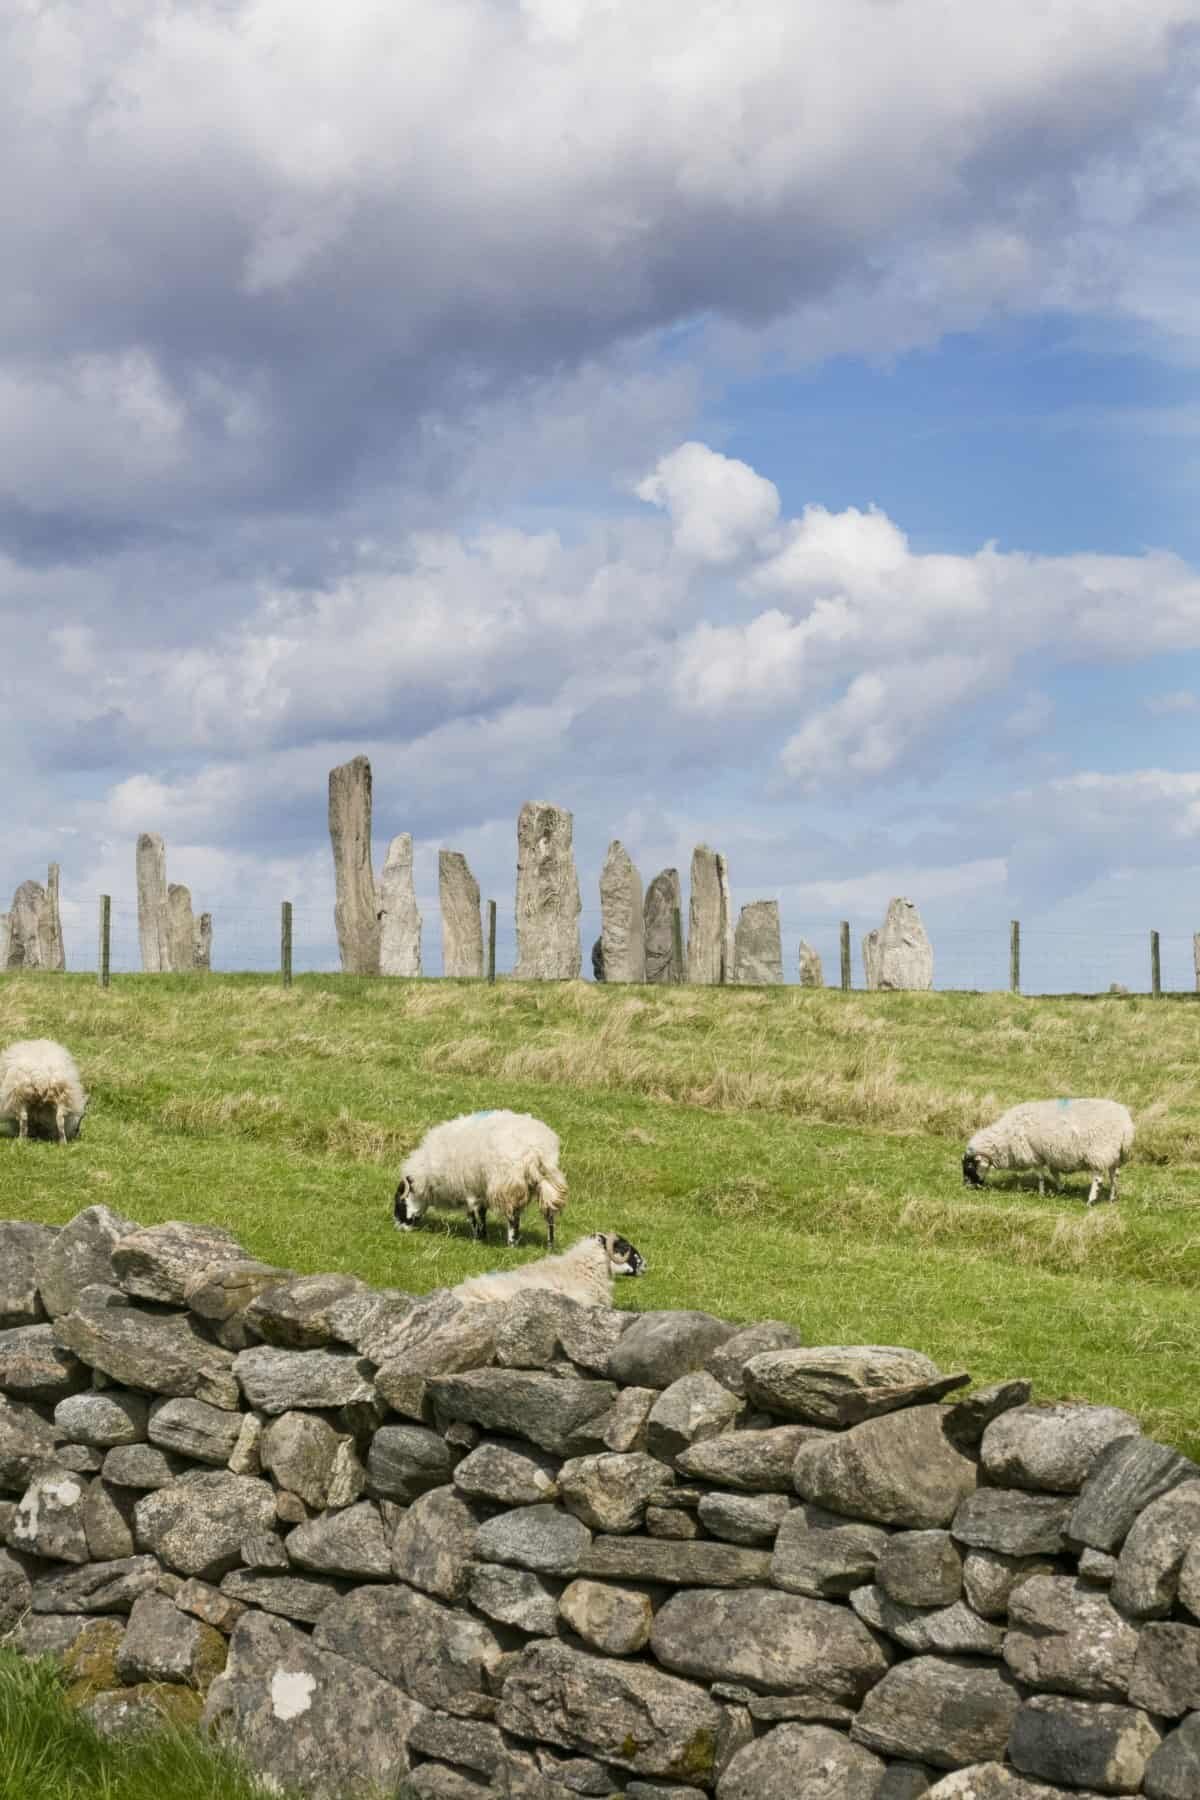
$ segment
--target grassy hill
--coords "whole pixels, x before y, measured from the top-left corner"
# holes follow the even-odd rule
[[[1136,1410],[1152,1433],[1200,1453],[1200,1011],[1188,998],[1036,999],[964,994],[877,995],[781,990],[645,989],[303,977],[288,991],[260,976],[118,977],[106,993],[87,976],[13,975],[0,978],[0,1042],[32,1034],[60,1038],[75,1052],[94,1100],[82,1138],[71,1147],[0,1140],[0,1215],[58,1222],[100,1200],[144,1223],[181,1218],[228,1224],[252,1253],[303,1272],[336,1268],[417,1292],[545,1251],[540,1218],[528,1211],[521,1251],[471,1244],[464,1219],[432,1218],[421,1233],[395,1234],[388,1214],[399,1161],[428,1125],[459,1112],[500,1105],[536,1112],[560,1131],[572,1193],[561,1236],[611,1226],[633,1239],[650,1263],[647,1278],[620,1291],[621,1305],[704,1308],[735,1318],[787,1318],[811,1341],[911,1344],[980,1381],[1026,1374],[1040,1395],[1110,1401]],[[958,1162],[968,1132],[1020,1098],[1106,1094],[1130,1104],[1140,1132],[1119,1205],[1085,1209],[1082,1177],[1057,1199],[1006,1177],[982,1194],[962,1188]]]

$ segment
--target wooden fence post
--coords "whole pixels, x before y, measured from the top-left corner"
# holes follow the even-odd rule
[[[677,984],[684,983],[686,976],[684,957],[681,907],[675,906],[672,910],[673,964],[673,981]]]
[[[1152,930],[1150,934],[1151,966],[1151,989],[1152,997],[1161,998],[1160,940],[1158,930]]]
[[[852,983],[851,949],[850,938],[850,926],[848,921],[841,921],[840,929],[841,987],[843,991],[850,991]]]
[[[286,900],[281,903],[281,926],[280,957],[282,985],[289,988],[292,984],[293,909],[291,902]]]
[[[110,984],[111,922],[111,898],[107,895],[101,895],[99,906],[99,937],[98,984],[103,988],[107,988]]]
[[[494,984],[496,976],[496,947],[497,909],[495,900],[488,900],[488,947],[487,978],[488,984]]]
[[[1010,970],[1009,981],[1010,991],[1015,994],[1020,992],[1021,971],[1020,966],[1020,922],[1014,919],[1010,924]]]
[[[1200,933],[1194,933],[1193,938],[1193,960],[1195,975],[1195,982],[1196,990],[1200,993]]]

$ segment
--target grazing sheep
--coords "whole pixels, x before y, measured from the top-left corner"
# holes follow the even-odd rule
[[[393,1220],[398,1229],[412,1230],[429,1206],[466,1207],[475,1240],[486,1241],[486,1217],[489,1206],[504,1214],[509,1247],[517,1244],[520,1215],[528,1201],[535,1198],[546,1221],[549,1247],[554,1247],[555,1219],[566,1203],[567,1184],[558,1166],[559,1138],[547,1125],[531,1116],[501,1109],[462,1116],[432,1128],[403,1164],[393,1203]]]
[[[88,1102],[76,1063],[66,1048],[50,1039],[15,1041],[0,1052],[0,1123],[17,1121],[19,1138],[55,1136],[61,1144],[78,1136]]]
[[[589,1307],[612,1306],[614,1276],[637,1276],[646,1270],[645,1260],[627,1239],[611,1233],[598,1233],[578,1240],[567,1252],[510,1270],[487,1273],[468,1279],[450,1291],[461,1301],[472,1303],[496,1303],[510,1300],[520,1293],[536,1289],[549,1290]]]
[[[1116,1201],[1119,1168],[1129,1155],[1134,1139],[1134,1125],[1127,1107],[1107,1099],[1063,1099],[1019,1104],[970,1137],[962,1162],[963,1183],[982,1188],[988,1169],[1037,1170],[1039,1194],[1044,1194],[1047,1177],[1057,1192],[1056,1176],[1085,1170],[1093,1174],[1087,1204],[1095,1202],[1102,1182],[1107,1181],[1110,1200]]]

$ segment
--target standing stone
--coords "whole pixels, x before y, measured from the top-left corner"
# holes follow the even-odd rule
[[[27,881],[20,884],[14,894],[11,910],[7,915],[7,945],[2,966],[9,969],[44,967],[42,958],[44,927],[47,908],[47,893],[37,881]]]
[[[12,921],[10,912],[0,913],[0,972],[10,968],[9,957],[12,940]]]
[[[162,837],[156,833],[141,833],[137,841],[136,867],[139,941],[143,971],[149,973],[158,973],[170,968],[167,921],[168,897],[165,868],[165,848]]]
[[[380,929],[379,938],[380,974],[418,978],[421,974],[421,933],[422,919],[417,904],[413,876],[413,841],[410,833],[402,833],[393,838],[389,846],[377,891]]]
[[[819,954],[803,937],[799,944],[799,985],[804,988],[822,988],[824,984],[822,966]]]
[[[481,978],[484,972],[484,959],[479,887],[463,855],[457,851],[439,850],[439,901],[442,934],[443,974],[448,977]]]
[[[581,952],[578,923],[581,903],[572,847],[573,821],[571,812],[545,802],[526,802],[519,815],[516,896],[517,965],[514,973],[518,979],[577,979],[581,971]]]
[[[335,920],[342,970],[351,974],[378,974],[380,966],[380,933],[371,848],[371,810],[372,780],[369,760],[361,755],[330,770],[328,814],[336,883]]]
[[[606,980],[603,936],[593,942],[590,954],[593,980],[598,983],[603,984]]]
[[[864,936],[862,949],[867,989],[898,990],[927,990],[933,987],[933,955],[932,948],[915,904],[907,898],[892,898],[883,925]]]
[[[741,909],[734,936],[733,982],[742,985],[777,985],[783,982],[782,944],[778,901],[762,900],[750,903]]]
[[[44,907],[39,922],[40,967],[50,970],[61,971],[65,969],[65,955],[60,913],[60,869],[58,863],[51,863],[48,868]]]
[[[672,868],[657,874],[646,891],[643,912],[646,981],[653,984],[677,984],[684,981],[687,972],[676,955],[674,915],[682,906],[679,872]]]
[[[178,973],[189,972],[195,968],[195,951],[196,927],[190,891],[185,885],[170,883],[168,887],[165,917],[166,959],[163,968]]]
[[[201,914],[195,928],[193,954],[193,965],[198,972],[211,972],[213,925],[211,913],[206,912]]]
[[[729,888],[725,857],[702,844],[694,850],[692,858],[687,957],[688,982],[697,984],[720,985],[732,976],[732,957],[728,949],[732,926],[729,914]]]
[[[610,844],[600,877],[600,893],[602,924],[601,939],[603,978],[606,982],[641,983],[646,979],[646,963],[642,881],[635,866],[619,840]]]

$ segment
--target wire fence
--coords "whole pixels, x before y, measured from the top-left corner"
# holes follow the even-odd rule
[[[1154,991],[1150,930],[1080,932],[1034,924],[1021,927],[1019,990],[1025,994],[1104,993],[1115,984],[1137,994]],[[1010,920],[997,918],[961,927],[938,925],[930,930],[934,953],[934,987],[941,990],[998,991],[1010,988]],[[281,952],[281,913],[277,907],[223,905],[214,918],[211,966],[215,972],[279,972]],[[878,924],[878,916],[794,916],[785,909],[781,918],[785,984],[799,983],[798,947],[802,937],[819,953],[825,986],[840,986],[842,929],[849,926],[852,988],[866,988],[861,949],[864,934]],[[294,974],[339,972],[341,965],[330,906],[291,908],[291,966]],[[1197,991],[1192,935],[1178,932],[1157,934],[1161,991],[1178,993]],[[109,969],[113,975],[142,971],[136,907],[110,905]],[[74,971],[99,971],[101,934],[97,907],[90,930],[82,907],[67,930],[67,965]],[[437,978],[444,973],[441,920],[438,905],[422,902],[421,973]],[[496,975],[511,975],[517,964],[516,913],[511,905],[496,907]],[[579,916],[582,976],[592,979],[591,946],[601,933],[600,909],[585,908]],[[487,952],[487,905],[482,908],[485,959]],[[686,941],[687,908],[681,921]]]

